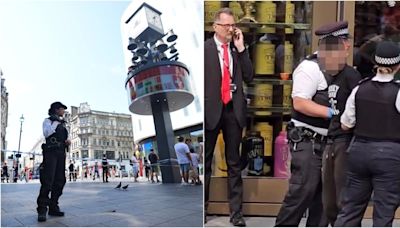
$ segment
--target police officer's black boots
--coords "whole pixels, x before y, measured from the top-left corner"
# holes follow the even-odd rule
[[[49,208],[49,210],[48,214],[54,216],[64,216],[64,212],[60,211],[59,207],[57,206],[53,208]]]

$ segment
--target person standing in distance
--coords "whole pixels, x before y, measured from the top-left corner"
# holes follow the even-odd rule
[[[378,44],[375,53],[376,75],[371,78],[367,78],[359,83],[353,90],[347,101],[345,110],[341,118],[342,128],[345,130],[354,128],[354,138],[348,149],[348,180],[343,193],[343,207],[338,216],[335,226],[359,226],[369,202],[372,192],[374,192],[373,201],[373,226],[383,227],[392,226],[393,219],[400,202],[400,80],[394,80],[395,75],[400,69],[400,47],[393,42],[383,41]]]
[[[46,221],[47,208],[49,209],[47,214],[54,216],[64,216],[64,212],[60,211],[58,204],[58,199],[62,194],[63,188],[66,182],[65,171],[66,163],[66,151],[71,142],[68,138],[68,132],[65,126],[65,121],[63,118],[65,110],[67,107],[60,102],[52,103],[48,112],[50,117],[45,119],[43,123],[43,134],[47,143],[42,145],[43,153],[43,161],[40,168],[40,180],[41,186],[37,202],[38,221],[41,222]],[[49,194],[51,191],[51,196],[49,199]]]
[[[108,161],[106,155],[107,154],[103,154],[102,163],[102,177],[103,183],[109,182],[108,181],[108,173],[109,171],[108,164],[109,166]]]
[[[205,142],[205,216],[207,212],[211,174],[211,168],[214,150],[219,132],[222,130],[225,146],[225,153],[228,169],[228,183],[230,215],[230,222],[235,226],[246,226],[242,213],[242,194],[243,190],[241,172],[241,166],[239,148],[242,136],[242,130],[246,125],[246,112],[247,104],[243,89],[243,82],[251,82],[253,78],[253,68],[248,51],[245,46],[242,31],[236,27],[233,13],[231,9],[227,8],[221,8],[215,15],[213,27],[215,32],[213,37],[205,41],[204,49],[205,57],[204,67],[205,77]]]

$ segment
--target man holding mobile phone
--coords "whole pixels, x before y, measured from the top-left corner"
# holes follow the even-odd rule
[[[242,213],[242,194],[243,190],[241,174],[241,166],[239,148],[242,136],[242,130],[246,124],[246,108],[247,104],[243,90],[243,82],[250,82],[253,78],[253,69],[248,51],[245,46],[242,31],[236,27],[232,10],[228,8],[221,8],[215,15],[213,27],[215,32],[214,37],[205,41],[205,61],[204,65],[205,75],[205,128],[206,146],[205,151],[206,155],[205,160],[205,210],[207,211],[211,173],[211,168],[214,150],[219,132],[222,130],[225,146],[225,153],[228,169],[228,183],[230,214],[230,222],[235,226],[246,226]]]

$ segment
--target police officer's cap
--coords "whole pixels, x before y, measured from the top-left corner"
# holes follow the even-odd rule
[[[51,110],[55,110],[61,108],[67,109],[67,106],[66,106],[60,102],[56,102],[52,103],[50,108]]]
[[[385,66],[390,67],[396,65],[400,63],[400,47],[394,43],[389,41],[383,41],[379,43],[378,44],[376,50],[375,57],[374,59],[376,64],[379,66]]]
[[[328,24],[326,24],[320,27],[315,31],[315,35],[319,37],[319,39],[323,39],[330,36],[338,37],[347,39],[349,37],[348,22],[346,21],[339,21],[341,22],[336,22]]]

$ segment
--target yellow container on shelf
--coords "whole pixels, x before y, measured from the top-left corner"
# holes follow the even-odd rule
[[[255,67],[255,74],[262,74],[273,75],[275,72],[275,45],[273,44],[269,41],[263,41],[265,42],[260,42],[256,44],[255,50],[253,55],[253,59]]]
[[[250,92],[251,96],[251,106],[258,108],[267,108],[272,106],[273,92],[273,85],[269,84],[259,83],[254,85],[254,87],[252,87]],[[271,115],[271,112],[265,111],[257,111],[253,114],[258,115]]]
[[[286,107],[291,107],[292,105],[291,93],[292,91],[292,85],[283,85],[283,107],[288,108]],[[282,114],[290,114],[290,112],[285,112]]]
[[[290,73],[291,75],[293,68],[293,43],[292,45],[289,41],[285,41],[284,46],[284,64],[283,69],[284,73]]]
[[[204,4],[205,19],[204,17],[205,22],[213,22],[214,20],[215,13],[220,9],[222,8],[222,2],[220,1],[206,1]]]
[[[214,151],[213,167],[213,171],[212,175],[214,176],[221,177],[227,177],[227,165],[225,157],[225,145],[222,132],[220,133],[219,133]]]
[[[272,152],[273,134],[273,127],[268,123],[264,122],[260,122],[256,124],[255,123],[254,130],[259,131],[260,131],[261,135],[264,139],[264,156],[272,156]]]
[[[244,13],[239,2],[235,1],[231,1],[230,3],[229,1],[229,7],[232,11],[233,12],[235,21],[238,22],[241,17],[242,17]]]
[[[261,2],[257,2],[256,15],[256,20],[260,23],[275,23],[276,21],[276,4],[275,4],[270,1],[265,1]],[[272,27],[263,26],[263,27],[257,29],[257,32],[262,33],[276,33],[276,28]]]
[[[289,1],[288,0],[285,4],[285,23],[293,24],[294,22],[295,5]],[[292,28],[285,28],[285,33],[289,34],[293,34],[294,33],[294,29]]]

